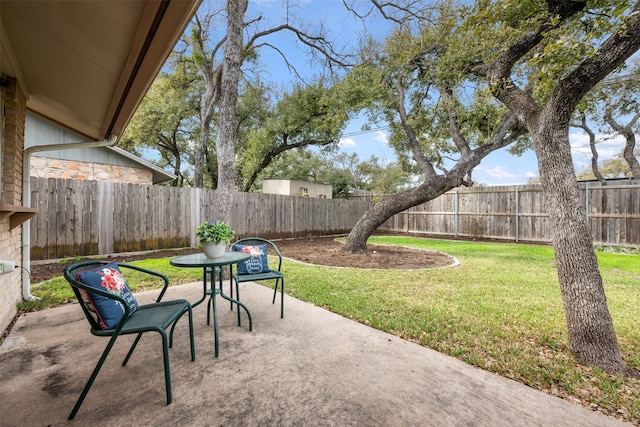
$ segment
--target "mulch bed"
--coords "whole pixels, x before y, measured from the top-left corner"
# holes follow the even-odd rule
[[[368,245],[369,253],[365,254],[347,254],[340,251],[342,244],[333,237],[316,237],[312,238],[279,240],[275,242],[284,257],[307,263],[329,266],[374,269],[419,269],[441,267],[452,265],[454,259],[448,255],[438,252],[412,249],[396,246]],[[170,257],[186,254],[201,252],[201,249],[179,249],[177,250],[162,250],[150,252],[130,254],[116,254],[106,257],[121,262],[129,262],[142,259]],[[31,267],[31,283],[37,283],[62,274],[64,266],[58,262],[45,263],[35,262]]]

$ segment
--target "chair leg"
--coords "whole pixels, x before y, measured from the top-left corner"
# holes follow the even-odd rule
[[[165,381],[167,400],[167,404],[171,404],[172,402],[171,386],[170,373],[169,361],[168,348],[168,342],[166,332],[163,330],[158,331],[160,332],[162,339],[163,353],[163,357],[165,376]]]
[[[117,338],[117,334],[114,334],[107,345],[100,358],[90,377],[76,403],[68,419],[70,420],[74,419],[88,392],[96,378],[107,357]]]
[[[142,336],[142,333],[139,333],[131,347],[127,355],[122,363],[122,366],[125,366],[128,362],[128,361],[136,347],[138,343]]]
[[[192,312],[192,308],[188,307],[189,328],[190,334],[191,356],[191,360],[195,362],[195,353],[194,336],[193,319]]]
[[[281,296],[281,318],[285,317],[284,316],[284,278],[282,278],[281,281],[281,290],[280,288]]]
[[[277,278],[275,283],[274,292],[272,302],[272,304],[275,304],[275,301],[278,287],[279,281],[281,279]]]
[[[172,348],[174,331],[178,321],[186,311],[184,311],[173,323],[170,331],[169,340],[169,348]],[[188,307],[189,312],[191,312],[191,307]]]
[[[280,278],[276,279],[276,284],[274,288],[274,293],[272,301],[272,304],[275,304],[275,301],[278,288],[279,281],[281,281],[280,289],[281,297],[281,318],[285,317],[284,316],[284,278]]]
[[[173,336],[175,328],[178,322],[184,314],[184,313],[188,313],[189,321],[190,340],[191,352],[191,360],[195,362],[195,356],[194,335],[192,313],[192,307],[190,306],[174,321],[171,327],[169,338],[169,348],[172,348]]]
[[[235,280],[236,286],[236,300],[240,301],[239,292],[239,284],[237,280],[237,279]],[[237,312],[238,326],[241,326],[241,318],[240,307],[237,307]]]
[[[211,272],[211,281],[208,283],[212,283],[211,296],[211,297],[208,302],[207,303],[207,325],[210,325],[210,313],[212,305],[212,303],[211,298],[213,298],[215,294],[215,285],[213,272]],[[209,291],[206,286],[208,282],[207,276],[207,272],[209,269],[205,267],[204,270],[205,293],[205,295]]]
[[[211,296],[213,311],[214,334],[214,350],[215,357],[218,357],[219,352],[218,333],[218,323],[217,312],[216,301],[215,299],[216,295],[214,292]]]
[[[230,298],[233,299],[234,299],[233,285],[233,268],[231,265],[229,270],[230,278],[229,276],[230,286]],[[230,301],[230,310],[233,311],[233,303],[234,302]]]

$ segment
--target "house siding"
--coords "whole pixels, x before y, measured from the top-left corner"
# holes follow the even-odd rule
[[[331,199],[332,197],[332,186],[330,185],[298,180],[282,179],[265,179],[263,182],[263,187],[262,192],[266,194],[276,194],[285,195],[315,197]]]
[[[22,156],[24,145],[24,139],[26,99],[16,80],[12,78],[4,77],[8,82],[8,87],[4,88],[4,121],[2,147],[2,204],[22,205]],[[17,312],[16,304],[22,299],[22,278],[23,270],[17,267],[14,271],[0,275],[0,331],[4,331],[9,325]],[[0,220],[0,259],[15,261],[18,266],[21,261],[22,226],[11,229],[9,216],[3,216]]]
[[[74,160],[66,160],[37,156],[32,156],[31,161],[30,175],[39,178],[51,178],[74,179],[120,182],[147,185],[153,185],[153,175],[151,171],[143,169],[123,166],[105,164],[93,162],[86,162]]]

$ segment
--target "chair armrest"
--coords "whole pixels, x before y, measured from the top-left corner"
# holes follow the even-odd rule
[[[137,266],[130,264],[122,263],[118,263],[119,267],[125,267],[129,269],[134,270],[160,278],[164,281],[164,285],[156,301],[156,302],[160,302],[164,295],[169,285],[169,281],[167,277],[163,274],[156,271],[150,270]]]

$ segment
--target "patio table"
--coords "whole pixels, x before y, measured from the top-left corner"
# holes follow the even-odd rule
[[[214,329],[215,353],[215,357],[218,357],[219,350],[218,337],[218,327],[216,301],[216,295],[218,295],[236,305],[243,308],[247,314],[249,321],[249,330],[252,331],[252,323],[250,311],[243,303],[223,293],[223,277],[222,273],[225,266],[229,266],[230,278],[233,276],[233,265],[247,260],[252,256],[248,253],[238,252],[225,252],[224,256],[213,258],[208,258],[202,253],[193,254],[175,257],[170,260],[170,264],[174,266],[190,268],[203,268],[203,295],[201,299],[191,306],[194,308],[205,300],[207,295],[210,295],[210,302],[212,306]],[[219,286],[216,286],[216,274],[218,278]],[[210,274],[209,288],[207,277]],[[209,316],[209,310],[207,307],[207,316]]]

